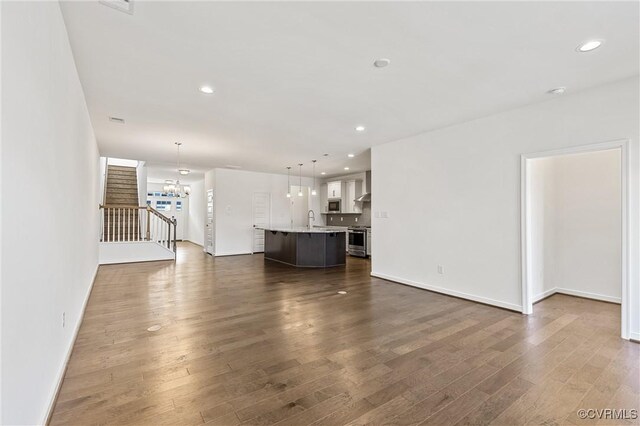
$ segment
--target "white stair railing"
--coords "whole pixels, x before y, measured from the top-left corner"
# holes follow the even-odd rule
[[[129,242],[154,241],[175,252],[177,248],[176,231],[177,219],[170,219],[151,207],[147,206],[105,205],[101,205],[101,242]]]

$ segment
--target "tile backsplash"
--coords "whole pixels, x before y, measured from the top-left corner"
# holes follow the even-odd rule
[[[371,226],[371,203],[364,203],[363,210],[362,214],[357,215],[351,214],[347,214],[343,215],[339,214],[330,214],[332,215],[324,214],[322,215],[326,226],[352,226],[356,225],[361,226]]]

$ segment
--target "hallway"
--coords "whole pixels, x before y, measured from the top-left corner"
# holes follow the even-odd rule
[[[302,270],[264,261],[262,255],[211,258],[193,243],[179,243],[177,261],[100,266],[95,283],[52,418],[51,424],[222,424],[388,424],[468,424],[581,423],[575,414],[578,408],[639,408],[640,376],[638,362],[640,345],[619,339],[619,305],[556,295],[537,304],[533,317],[372,278],[369,260],[349,258],[347,266],[321,270]],[[146,331],[157,324],[162,327],[156,331]]]

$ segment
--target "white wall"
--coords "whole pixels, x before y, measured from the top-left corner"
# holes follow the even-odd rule
[[[143,206],[146,204],[147,196],[147,167],[145,161],[139,161],[136,167],[136,171],[137,183],[138,190],[139,206]]]
[[[533,160],[529,173],[531,209],[530,225],[531,229],[531,239],[532,291],[535,302],[553,294],[556,290],[549,289],[544,285],[550,283],[550,279],[545,280],[545,273],[549,274],[553,269],[554,260],[553,255],[553,223],[554,203],[555,195],[554,191],[552,167],[552,159]]]
[[[520,204],[520,154],[627,138],[631,140],[630,155],[631,192],[630,243],[632,270],[630,275],[632,312],[631,338],[640,339],[638,260],[640,239],[638,222],[639,174],[640,153],[638,148],[639,128],[639,85],[637,77],[596,88],[555,98],[551,100],[374,147],[372,151],[372,220],[376,241],[373,254],[373,274],[391,279],[521,311]],[[437,265],[444,266],[444,274],[438,274]],[[389,218],[381,218],[384,211]]]
[[[537,236],[533,244],[537,260],[533,265],[534,273],[538,278],[534,280],[534,300],[558,292],[579,295],[619,303],[621,295],[621,153],[619,149],[598,152],[559,156],[532,160],[532,183],[538,187],[537,199],[533,200],[532,224],[536,224],[532,233]]]
[[[107,161],[108,161],[107,157],[99,157],[99,195],[100,203],[104,205],[105,199],[105,193],[106,177]]]
[[[2,342],[2,326],[1,326],[3,306],[2,290],[3,286],[2,259],[3,259],[2,252],[2,243],[3,239],[2,226],[2,163],[2,137],[3,133],[2,118],[2,101],[0,101],[0,345]],[[2,369],[3,365],[2,360],[2,351],[0,346],[0,424],[2,423],[3,417],[3,408],[2,410],[3,402],[2,383],[4,383],[3,378]],[[2,81],[2,62],[1,45],[0,47],[0,100],[3,100]],[[2,11],[3,9],[2,2],[0,2],[0,45],[2,38]]]
[[[63,371],[98,264],[99,206],[99,154],[58,2],[2,2],[2,200],[2,295],[1,342],[2,364],[2,424],[43,424]],[[63,312],[66,317],[65,328],[62,323]]]
[[[206,198],[204,190],[204,180],[190,184],[191,189],[191,193],[188,199],[188,214],[186,238],[195,244],[204,245],[204,231],[206,208]]]
[[[226,169],[214,169],[215,177],[205,178],[205,187],[208,183],[214,187],[216,228],[215,249],[217,256],[226,255],[251,253],[253,237],[253,192],[266,192],[271,194],[271,226],[290,226],[291,214],[290,199],[286,197],[287,181],[287,175],[272,174]],[[316,217],[320,217],[320,196],[312,197],[311,205]],[[302,186],[312,186],[312,178],[302,178]],[[298,179],[292,179],[291,184],[298,184]]]

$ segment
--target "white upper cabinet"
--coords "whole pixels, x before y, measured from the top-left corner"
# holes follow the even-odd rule
[[[328,184],[324,183],[320,185],[320,196],[321,212],[323,213],[327,213],[328,211]]]
[[[323,212],[329,211],[325,208],[328,199],[329,200],[341,199],[341,213],[362,213],[362,203],[356,202],[354,200],[362,195],[363,185],[362,180],[351,179],[353,180],[339,181],[332,181],[321,185],[321,203],[323,207]]]
[[[343,205],[342,210],[343,213],[362,213],[362,208],[361,203],[354,201],[357,198],[362,195],[362,180],[350,180],[345,182],[345,196],[342,201]]]
[[[327,183],[327,189],[328,199],[337,199],[342,198],[342,182],[340,181],[333,181]]]

